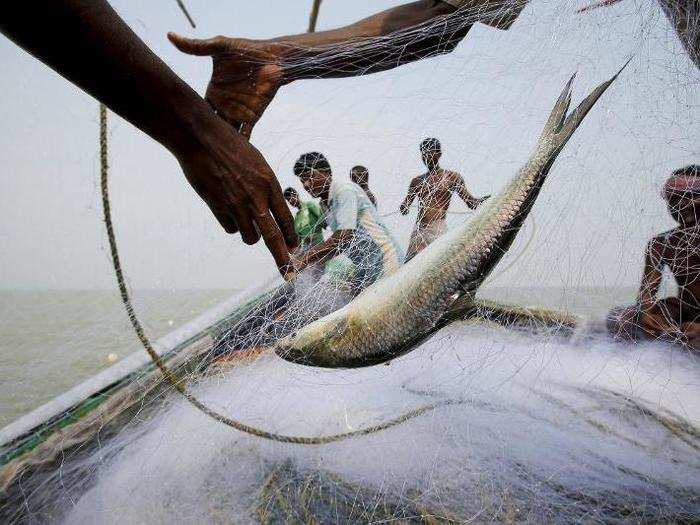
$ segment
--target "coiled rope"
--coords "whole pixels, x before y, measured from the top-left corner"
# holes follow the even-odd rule
[[[322,445],[379,432],[401,424],[437,408],[459,403],[455,401],[445,401],[424,406],[407,412],[395,418],[380,424],[357,430],[333,435],[316,437],[287,436],[266,431],[246,424],[223,415],[208,407],[191,394],[177,377],[169,369],[154,349],[137,316],[129,295],[119,257],[117,243],[112,220],[108,187],[107,108],[100,103],[100,164],[101,190],[104,220],[108,238],[112,262],[122,302],[132,326],[139,340],[153,362],[173,388],[178,392],[193,406],[209,417],[220,423],[247,434],[264,439],[285,443],[305,445]]]

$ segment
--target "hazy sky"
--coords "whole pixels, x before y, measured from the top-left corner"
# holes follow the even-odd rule
[[[644,243],[651,234],[670,226],[658,189],[670,170],[700,158],[700,72],[692,66],[655,2],[632,0],[582,16],[573,12],[588,1],[534,0],[508,33],[477,25],[454,53],[364,78],[299,82],[282,90],[252,135],[254,144],[263,152],[284,186],[297,183],[290,171],[295,158],[306,150],[325,151],[337,176],[346,176],[350,166],[361,162],[370,168],[372,186],[383,214],[396,210],[411,177],[421,172],[417,143],[426,136],[439,136],[445,151],[443,166],[459,170],[476,195],[497,192],[528,156],[557,94],[570,74],[577,70],[576,99],[616,71],[632,53],[635,59],[617,84],[606,94],[560,157],[533,213],[510,256],[495,273],[494,285],[628,285],[638,281]],[[114,286],[99,202],[97,102],[0,36],[2,132],[0,136],[0,288],[101,288]],[[229,288],[251,286],[273,274],[274,265],[262,246],[246,247],[237,236],[226,236],[188,184],[168,151],[113,114],[109,123],[113,209],[125,269],[133,288]],[[305,30],[311,1],[185,0],[199,28],[191,30],[173,0],[134,1],[116,0],[112,4],[147,44],[201,94],[212,70],[210,60],[179,54],[164,37],[168,29],[202,37],[223,34],[263,38]],[[401,2],[324,0],[319,29],[339,26]],[[405,246],[414,219],[393,215],[386,220]],[[452,214],[452,225],[465,218]]]

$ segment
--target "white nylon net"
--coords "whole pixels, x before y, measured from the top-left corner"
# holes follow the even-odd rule
[[[597,326],[611,307],[633,302],[647,240],[673,225],[658,192],[670,171],[698,161],[700,94],[697,62],[698,10],[689,2],[661,6],[651,1],[631,0],[577,14],[586,2],[531,1],[511,30],[501,32],[477,23],[450,55],[468,27],[501,10],[468,10],[394,35],[311,51],[298,49],[287,60],[289,74],[305,79],[283,88],[253,133],[253,142],[263,152],[285,187],[291,185],[309,200],[290,167],[304,151],[322,151],[330,161],[334,177],[346,178],[352,165],[367,165],[380,217],[405,249],[418,216],[414,207],[406,218],[398,212],[412,178],[424,173],[418,144],[428,136],[441,139],[443,168],[459,173],[473,197],[498,193],[528,157],[563,83],[576,71],[575,100],[615,73],[631,55],[633,61],[594,109],[558,159],[531,214],[511,249],[481,288],[477,297],[509,305],[555,309],[556,315],[533,311],[525,324],[517,314],[496,323],[477,317],[451,324],[409,354],[382,365],[350,370],[328,370],[289,364],[269,351],[274,342],[351,300],[353,268],[346,261],[334,275],[307,271],[295,285],[269,290],[181,351],[168,365],[187,380],[189,391],[218,412],[268,431],[287,435],[324,436],[369,427],[421,406],[446,404],[387,430],[323,446],[285,445],[241,434],[202,415],[173,391],[155,371],[130,377],[86,415],[77,414],[60,436],[33,445],[0,467],[0,481],[11,480],[0,499],[2,519],[22,523],[234,523],[531,522],[535,523],[694,522],[700,518],[698,356],[685,349],[651,341],[632,346],[612,342]],[[226,296],[222,291],[176,302],[173,296],[156,297],[135,292],[136,311],[145,312],[146,330],[162,334]],[[410,60],[415,46],[428,40],[436,56],[383,73],[352,78],[330,78],[387,69]],[[96,343],[103,354],[111,348],[103,333],[63,337],[87,355]],[[445,225],[454,229],[473,214],[454,194]],[[209,255],[201,252],[183,259],[193,273],[206,270]],[[122,314],[107,309],[92,321],[103,331]],[[246,270],[250,289],[272,281],[258,270]],[[130,237],[123,236],[125,267],[149,248],[129,251]],[[232,269],[259,264],[253,257],[232,262]],[[574,314],[583,319],[572,338],[568,323]],[[336,16],[332,0],[325,1],[321,15]],[[686,19],[681,23],[672,10],[684,8]],[[206,85],[209,70],[193,81]],[[200,6],[187,2],[195,20]],[[13,406],[13,416],[32,406]],[[665,283],[661,294],[676,293]],[[188,232],[184,221],[173,230]],[[199,241],[182,233],[193,247]]]

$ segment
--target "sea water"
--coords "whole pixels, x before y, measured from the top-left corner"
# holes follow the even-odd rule
[[[132,353],[142,350],[126,315],[117,290],[61,290],[5,291],[0,291],[0,427],[7,424]],[[195,290],[186,291],[146,290],[133,293],[134,304],[149,336],[156,339],[199,315],[203,311],[234,294],[231,290]]]
[[[133,352],[142,351],[126,315],[117,290],[50,290],[16,291],[0,290],[0,428],[45,403]],[[234,294],[233,290],[143,290],[133,294],[134,304],[149,337],[154,340],[192,319],[207,309]],[[490,288],[484,296],[517,304],[557,308],[572,312],[601,316],[612,304],[631,299],[633,291],[625,288],[596,289],[592,288],[576,291],[555,288],[519,289]]]

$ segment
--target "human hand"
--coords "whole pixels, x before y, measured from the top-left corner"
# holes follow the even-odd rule
[[[290,264],[295,274],[300,272],[309,265],[305,264],[303,256],[299,253],[290,253]]]
[[[189,182],[206,203],[227,233],[240,232],[245,244],[254,244],[262,237],[283,276],[292,271],[289,252],[297,247],[298,242],[291,213],[283,197],[281,188],[271,169],[261,154],[248,140],[208,110],[194,129],[195,143],[189,144],[174,152]]]
[[[222,118],[245,136],[250,137],[252,130],[272,100],[283,83],[282,72],[278,57],[279,47],[274,44],[242,39],[236,39],[220,36],[204,40],[185,38],[170,31],[168,38],[181,52],[197,56],[210,56],[213,61],[212,76],[206,92],[206,99],[218,114]]]

